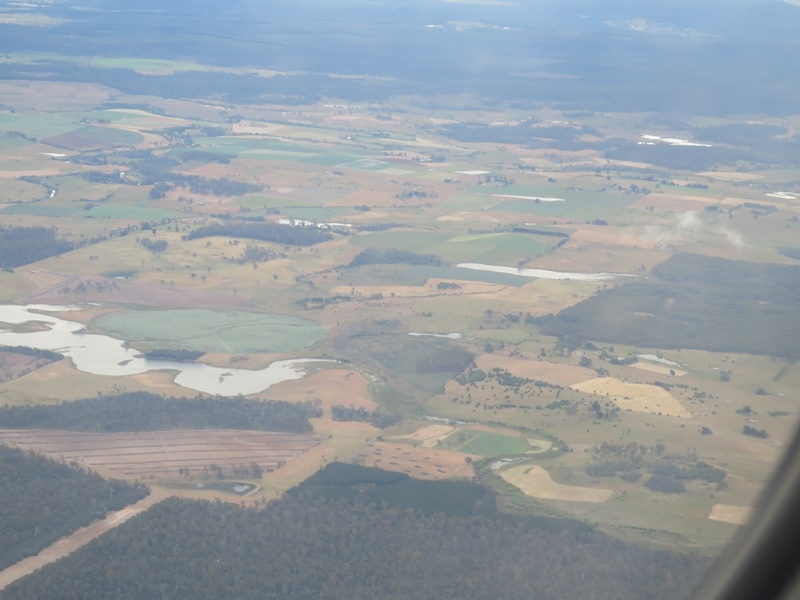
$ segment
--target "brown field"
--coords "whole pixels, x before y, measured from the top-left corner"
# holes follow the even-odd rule
[[[6,351],[0,351],[0,383],[21,377],[50,363],[49,360]]]
[[[166,479],[183,477],[182,471],[189,469],[193,477],[201,477],[205,469],[211,465],[217,465],[225,470],[244,465],[258,464],[263,470],[276,469],[280,463],[289,461],[320,443],[321,439],[318,435],[232,430],[181,430],[146,432],[97,433],[48,430],[0,430],[0,441],[40,452],[55,458],[75,462],[109,476],[131,479]]]
[[[391,439],[404,440],[408,440],[414,442],[420,442],[420,445],[425,448],[433,448],[439,441],[444,439],[454,431],[453,427],[445,425],[429,425],[421,428],[411,434],[397,436]]]
[[[440,479],[456,477],[473,477],[473,467],[465,462],[465,458],[479,459],[479,456],[455,452],[402,445],[396,443],[375,441],[368,444],[357,456],[367,466],[373,466],[393,471],[400,471],[421,479]]]
[[[538,465],[527,465],[523,464],[505,470],[501,473],[501,477],[508,482],[522,490],[525,494],[539,499],[598,503],[607,501],[613,494],[613,490],[558,484],[551,479],[549,473]]]
[[[537,360],[529,358],[514,358],[503,356],[498,353],[484,354],[476,359],[477,367],[486,371],[496,368],[507,369],[511,374],[532,379],[547,381],[554,384],[566,386],[575,384],[584,381],[595,372],[591,369],[573,365],[555,363],[544,360]]]
[[[712,508],[711,512],[708,517],[711,520],[719,521],[739,525],[743,525],[747,523],[751,517],[753,510],[751,507],[720,504],[715,504]]]
[[[691,413],[669,392],[661,387],[645,384],[636,384],[624,382],[610,377],[595,378],[579,383],[570,385],[572,388],[582,392],[610,398],[623,410],[627,410],[652,414],[656,414],[686,418],[691,418]]]
[[[285,381],[271,387],[269,391],[269,397],[290,401],[320,401],[326,416],[330,416],[330,408],[335,405],[343,405],[348,407],[361,408],[372,411],[376,410],[378,406],[372,398],[368,389],[368,382],[360,372],[352,369],[324,369],[298,380]]]
[[[703,172],[697,173],[697,177],[708,177],[721,180],[738,182],[755,180],[764,178],[765,176],[754,173],[748,173],[728,171],[711,171],[709,172]]]

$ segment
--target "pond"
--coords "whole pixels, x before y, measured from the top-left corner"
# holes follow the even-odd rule
[[[37,305],[18,306],[14,305],[0,305],[0,322],[12,325],[35,323],[36,327],[22,328],[0,327],[0,344],[11,346],[17,345],[59,352],[70,359],[78,370],[92,374],[110,376],[123,376],[161,370],[176,371],[174,382],[183,387],[197,391],[226,396],[261,392],[282,381],[300,379],[306,375],[303,365],[314,362],[326,362],[322,359],[305,358],[277,361],[260,370],[224,368],[197,363],[162,360],[146,360],[138,350],[127,347],[126,342],[106,335],[85,333],[83,324],[49,313],[68,313],[78,308],[69,306]]]
[[[544,269],[524,268],[490,265],[478,263],[461,263],[456,267],[467,269],[515,275],[525,277],[557,280],[600,281],[605,281],[614,279],[618,277],[632,277],[635,275],[604,273],[580,273],[553,271]]]

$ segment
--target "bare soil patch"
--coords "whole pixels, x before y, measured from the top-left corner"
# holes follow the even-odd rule
[[[520,465],[506,470],[501,473],[501,477],[508,482],[522,490],[525,494],[539,499],[598,503],[607,501],[613,494],[613,490],[559,484],[553,481],[547,471],[538,465]]]
[[[655,385],[628,383],[610,377],[595,378],[579,383],[570,385],[572,388],[582,392],[610,398],[623,410],[687,418],[691,418],[691,414],[669,391]]]
[[[52,361],[46,359],[5,351],[0,351],[0,383],[21,377],[48,364]]]
[[[745,525],[749,520],[753,511],[751,507],[722,504],[714,504],[708,518],[712,520],[724,522],[739,525]]]
[[[476,361],[478,367],[486,371],[496,368],[506,369],[512,374],[517,376],[546,381],[558,385],[572,385],[584,381],[594,373],[592,369],[571,365],[555,363],[543,360],[533,360],[529,358],[512,358],[495,353],[481,355]]]
[[[368,382],[359,371],[348,369],[326,369],[310,375],[302,379],[282,382],[269,389],[269,396],[288,401],[300,402],[305,401],[320,401],[326,416],[330,416],[330,410],[332,406],[341,405],[373,411],[379,407],[371,397],[368,388]]]
[[[357,456],[367,466],[374,466],[393,471],[400,471],[421,479],[441,479],[457,477],[473,477],[473,467],[465,461],[466,457],[476,461],[480,456],[455,452],[411,446],[389,442],[380,442],[376,441],[368,444]]]
[[[179,430],[147,432],[102,433],[49,430],[0,430],[0,440],[25,448],[38,451],[58,459],[75,462],[109,476],[128,479],[165,479],[182,477],[201,479],[209,473],[208,469],[212,464],[221,467],[226,473],[236,467],[256,464],[265,471],[273,470],[318,444],[322,440],[318,435],[232,430]]]
[[[396,436],[391,439],[406,440],[414,442],[420,442],[420,445],[425,448],[433,448],[438,442],[451,434],[456,428],[446,425],[429,425],[419,429],[411,434]]]

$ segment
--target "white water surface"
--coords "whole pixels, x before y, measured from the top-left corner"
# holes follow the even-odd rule
[[[588,281],[592,282],[612,280],[618,277],[634,277],[634,275],[624,274],[600,273],[578,273],[554,271],[542,269],[524,268],[490,265],[479,263],[461,263],[456,265],[459,268],[494,272],[533,278],[538,278],[556,280],[569,280]]]
[[[244,395],[263,391],[283,381],[300,379],[306,375],[301,365],[312,362],[328,362],[322,359],[305,358],[277,361],[260,370],[221,368],[200,363],[145,359],[139,351],[127,347],[124,341],[104,335],[84,333],[84,324],[37,311],[68,313],[79,308],[70,306],[36,305],[0,305],[0,322],[11,324],[38,322],[44,324],[46,330],[29,332],[13,332],[0,325],[0,345],[15,346],[26,346],[38,349],[56,351],[71,359],[77,369],[83,372],[107,376],[124,376],[159,370],[176,371],[175,383],[189,389],[219,395]]]

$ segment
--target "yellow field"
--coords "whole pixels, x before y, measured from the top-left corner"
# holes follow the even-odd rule
[[[625,382],[609,377],[591,379],[580,383],[571,385],[572,388],[582,392],[610,398],[619,406],[621,410],[625,410],[685,418],[692,418],[691,413],[669,392],[661,387],[645,384],[634,384]]]
[[[433,448],[439,441],[444,439],[452,433],[455,428],[445,425],[429,425],[422,428],[411,434],[397,436],[391,439],[404,440],[408,440],[414,442],[421,442],[420,445],[425,448]]]
[[[712,520],[735,524],[738,525],[743,525],[747,523],[752,515],[753,510],[751,507],[720,504],[714,504],[708,518]]]
[[[523,465],[513,467],[502,472],[501,477],[508,482],[522,490],[525,494],[539,499],[598,503],[607,501],[613,493],[611,489],[592,488],[559,484],[552,480],[548,472],[538,465]]]

